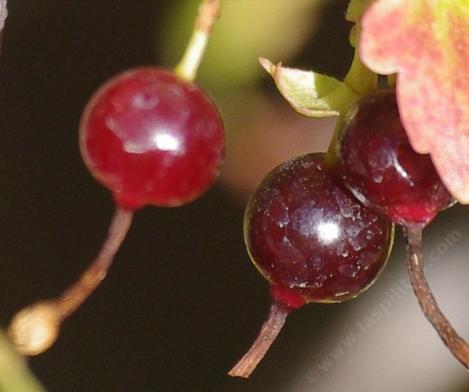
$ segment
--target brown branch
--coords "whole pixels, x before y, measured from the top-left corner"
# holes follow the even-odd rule
[[[417,225],[413,226],[409,225],[406,229],[408,244],[408,258],[407,267],[413,289],[422,310],[427,319],[428,319],[452,354],[467,368],[469,368],[469,344],[462,338],[457,333],[439,308],[437,303],[429,286],[424,274],[424,264],[421,249],[423,227]]]

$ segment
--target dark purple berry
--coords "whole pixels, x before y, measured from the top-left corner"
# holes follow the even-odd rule
[[[341,302],[355,297],[372,284],[386,262],[391,246],[393,229],[390,221],[384,216],[362,205],[328,173],[323,162],[324,154],[307,154],[283,163],[267,175],[248,203],[245,216],[245,239],[251,259],[271,285],[272,305],[271,312],[258,338],[251,349],[231,371],[230,375],[248,377],[261,359],[279,332],[289,311],[310,302]]]
[[[322,154],[308,154],[291,160],[274,169],[264,180],[250,200],[246,209],[245,220],[245,239],[249,253],[254,263],[271,284],[295,292],[304,298],[304,302],[341,302],[356,296],[373,281],[387,259],[391,234],[391,225],[387,219],[360,204],[333,180],[324,167]]]
[[[395,91],[384,89],[362,99],[348,114],[338,139],[336,168],[344,183],[360,201],[388,215],[391,220],[400,224],[428,224],[438,212],[448,206],[452,199],[439,177],[432,163],[430,156],[416,153],[410,145],[406,132],[400,120]]]

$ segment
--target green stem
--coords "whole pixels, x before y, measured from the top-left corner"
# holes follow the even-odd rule
[[[368,8],[373,2],[375,0],[350,0],[347,8],[346,15],[346,20],[351,21],[349,22],[359,23],[360,19],[365,12]]]
[[[327,151],[325,155],[325,161],[327,166],[331,168],[335,167],[337,159],[339,155],[339,138],[343,127],[345,122],[345,114],[341,113],[337,120],[334,133],[331,142]]]
[[[0,331],[0,391],[5,392],[44,392],[45,390],[30,372],[27,367],[23,358],[17,354],[9,342],[4,333]]]
[[[360,59],[358,45],[356,46],[353,61],[344,81],[355,93],[361,96],[367,95],[371,92],[376,89],[377,85],[377,75],[366,67]]]
[[[201,62],[203,57],[214,25],[220,14],[221,6],[221,0],[203,0],[199,8],[198,15],[195,22],[193,32],[188,45],[182,58],[178,65],[175,67],[174,72],[183,79],[190,82],[194,81]]]

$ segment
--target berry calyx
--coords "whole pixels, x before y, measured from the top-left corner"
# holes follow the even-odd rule
[[[21,310],[12,320],[9,329],[8,334],[11,340],[20,354],[30,356],[39,354],[45,351],[53,345],[59,334],[60,321],[56,307],[54,303],[44,302],[39,302]]]
[[[379,90],[372,94],[361,99],[353,109],[347,114],[337,142],[337,170],[341,179],[351,192],[363,203],[384,213],[394,222],[400,224],[428,224],[440,210],[444,209],[451,203],[452,199],[439,177],[429,156],[416,153],[410,144],[405,130],[401,122],[394,90]]]
[[[324,303],[338,303],[354,298],[373,283],[385,264],[391,247],[393,227],[387,218],[362,205],[344,188],[340,187],[326,169],[322,154],[307,154],[285,162],[268,174],[251,198],[246,208],[245,219],[245,240],[249,254],[254,264],[271,285],[272,305],[276,310],[268,318],[265,325],[272,325],[270,318],[274,314],[277,321],[294,309],[311,302]],[[263,328],[253,347],[260,347],[265,351],[259,354],[259,348],[251,349],[229,373],[233,376],[248,377],[280,331],[279,322],[274,322],[276,334]],[[258,346],[258,340],[270,343]]]
[[[210,187],[218,175],[224,154],[224,133],[222,120],[214,104],[201,89],[171,72],[152,67],[134,69],[117,76],[101,87],[88,103],[81,121],[80,130],[80,147],[85,162],[95,178],[112,191],[116,204],[123,208],[135,209],[148,205],[170,207],[182,205],[195,199]]]

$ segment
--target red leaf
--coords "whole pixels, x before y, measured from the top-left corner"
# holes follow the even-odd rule
[[[465,0],[377,0],[366,12],[362,20],[362,33],[360,47],[362,60],[369,68],[378,73],[385,74],[398,73],[397,84],[398,102],[402,120],[414,149],[421,153],[430,153],[440,175],[448,188],[459,202],[469,204],[469,2]]]

